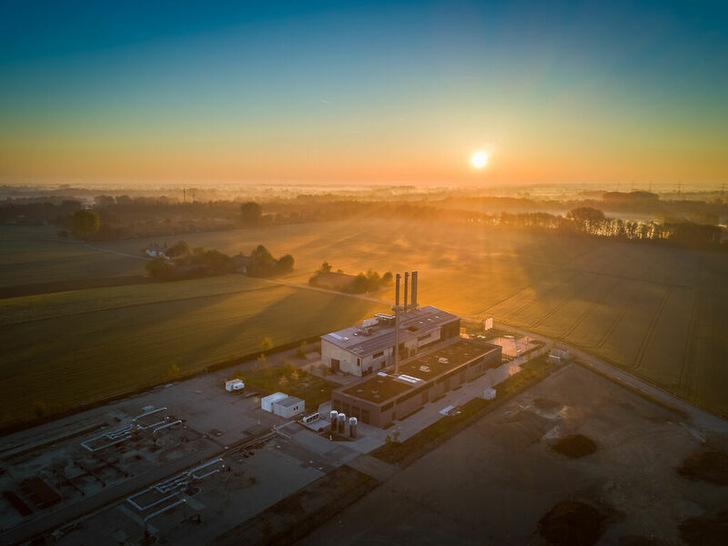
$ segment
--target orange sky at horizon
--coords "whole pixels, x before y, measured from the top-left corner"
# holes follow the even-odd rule
[[[54,2],[0,5],[0,111],[0,184],[68,183],[75,180],[134,181],[214,180],[253,183],[480,185],[581,184],[696,184],[720,187],[728,178],[728,41],[714,12],[670,3],[651,6],[626,2],[594,3],[571,2],[547,7],[537,2],[464,3],[455,8],[439,2],[374,2],[334,5],[303,2],[283,7],[268,3],[230,3],[216,11],[180,5],[175,19],[159,6],[132,3],[75,14]],[[479,149],[490,156],[484,169],[474,169],[469,158]]]

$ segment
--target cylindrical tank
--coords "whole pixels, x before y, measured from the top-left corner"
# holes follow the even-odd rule
[[[330,424],[331,432],[336,432],[337,430],[338,418],[338,411],[334,410],[330,410]]]
[[[357,421],[358,421],[356,417],[351,417],[349,420],[349,424],[350,436],[352,439],[356,438]]]
[[[343,413],[339,413],[338,416],[338,432],[341,434],[345,434],[346,430],[346,415]]]

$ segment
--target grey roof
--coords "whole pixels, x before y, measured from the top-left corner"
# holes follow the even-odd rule
[[[324,335],[322,339],[327,341],[360,357],[365,357],[394,346],[394,326],[384,326],[381,322],[377,325],[373,326],[370,334],[364,333],[365,329],[359,325]],[[431,306],[407,312],[400,316],[400,344],[433,331],[446,324],[459,320],[459,317]]]
[[[293,396],[288,396],[287,398],[273,402],[277,405],[286,407],[290,407],[300,403],[305,402],[301,399]]]

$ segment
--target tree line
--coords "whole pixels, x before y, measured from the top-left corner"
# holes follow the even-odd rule
[[[235,258],[214,249],[207,250],[202,247],[191,249],[186,241],[180,240],[176,244],[164,249],[162,255],[151,258],[144,266],[151,279],[162,281],[170,281],[211,276],[217,276],[235,272],[238,268]],[[276,260],[263,245],[259,245],[252,250],[250,257],[245,257],[245,274],[254,277],[269,277],[288,273],[293,270],[294,260],[289,253]]]

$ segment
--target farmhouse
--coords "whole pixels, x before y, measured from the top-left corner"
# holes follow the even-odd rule
[[[399,365],[399,374],[381,372],[336,390],[332,395],[332,409],[371,425],[383,427],[398,419],[402,419],[418,410],[425,404],[443,396],[447,393],[476,378],[489,373],[493,375],[491,386],[504,379],[503,367],[509,364],[501,364],[501,347],[482,342],[457,338],[445,340],[429,351],[411,358]]]
[[[395,327],[395,315],[378,314],[372,319],[366,320],[361,324],[321,336],[322,363],[335,372],[339,371],[361,377],[382,369],[394,363]],[[460,318],[454,315],[431,306],[416,308],[400,315],[399,342],[399,357],[406,358],[418,353],[424,348],[441,340],[459,337]]]
[[[166,258],[166,248],[158,243],[155,242],[150,244],[144,251],[147,256],[151,258],[163,257]]]

